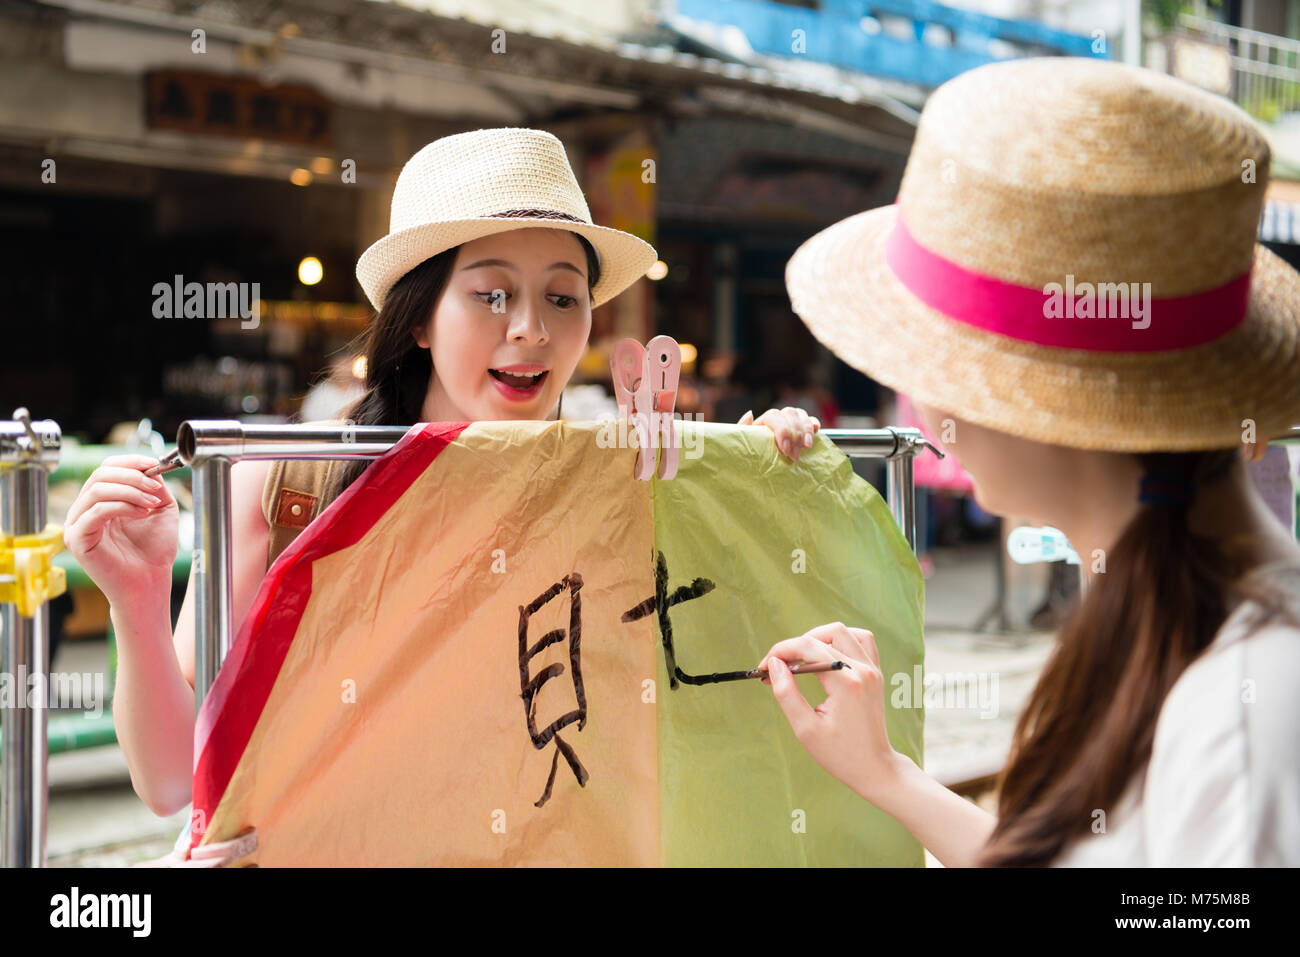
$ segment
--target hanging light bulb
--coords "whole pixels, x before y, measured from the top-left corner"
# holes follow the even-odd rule
[[[314,285],[320,282],[323,277],[323,266],[319,259],[313,256],[309,256],[302,259],[298,267],[298,277],[300,282],[308,286]]]

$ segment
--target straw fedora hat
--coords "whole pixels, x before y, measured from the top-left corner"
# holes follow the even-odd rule
[[[600,277],[592,292],[593,307],[606,302],[640,278],[658,257],[652,246],[627,232],[594,225],[561,141],[548,132],[522,128],[481,129],[443,137],[422,148],[403,167],[394,190],[389,234],[371,245],[359,258],[355,274],[373,306],[379,310],[394,283],[418,264],[440,252],[487,235],[528,227],[562,228],[581,235],[591,243],[600,260]]]
[[[1045,58],[1002,62],[974,69],[937,88],[923,110],[896,204],[851,216],[807,240],[788,263],[786,277],[793,308],[817,338],[849,364],[912,399],[987,427],[1048,444],[1121,451],[1221,449],[1240,443],[1252,422],[1261,442],[1300,421],[1300,275],[1255,242],[1271,155],[1258,126],[1233,104],[1170,77],[1104,60]]]

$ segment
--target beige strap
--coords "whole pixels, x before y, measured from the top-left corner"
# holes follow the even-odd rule
[[[329,484],[339,468],[346,464],[346,460],[278,460],[273,463],[268,473],[262,499],[262,511],[269,527],[267,569],[276,559],[329,503],[323,499]]]

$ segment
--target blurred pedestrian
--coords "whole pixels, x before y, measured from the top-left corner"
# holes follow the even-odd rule
[[[364,379],[356,374],[356,360],[348,354],[334,358],[330,366],[328,375],[310,388],[301,405],[298,418],[302,422],[313,422],[345,418],[344,412],[365,394]]]

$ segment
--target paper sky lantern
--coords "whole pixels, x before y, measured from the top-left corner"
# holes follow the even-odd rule
[[[885,674],[911,673],[922,661],[922,581],[914,558],[880,497],[823,437],[794,464],[780,455],[768,429],[682,421],[680,470],[672,481],[632,479],[636,448],[611,423],[529,422],[418,425],[313,522],[271,567],[200,716],[196,736],[193,845],[222,841],[255,826],[259,848],[240,865],[924,865],[923,849],[904,828],[819,768],[797,742],[768,687],[755,680],[697,684],[698,676],[753,668],[772,643],[835,620],[873,630]],[[887,726],[895,748],[921,763],[923,711],[887,707]],[[815,676],[799,682],[814,706],[825,697]]]

